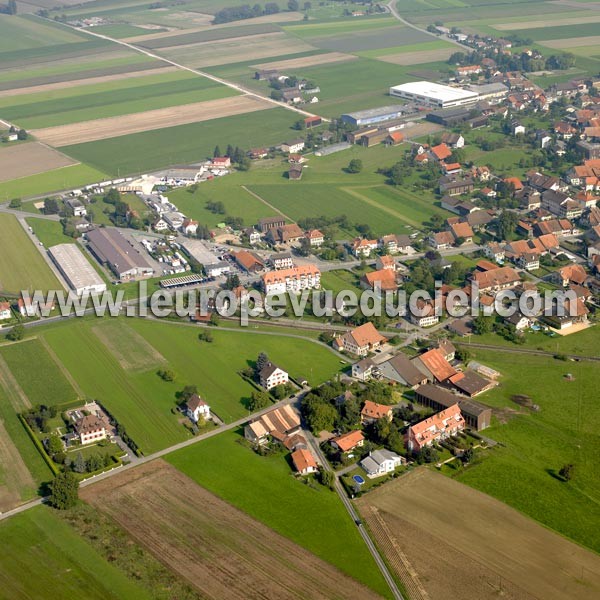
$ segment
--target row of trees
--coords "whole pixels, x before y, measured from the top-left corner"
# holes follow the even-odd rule
[[[213,24],[218,24],[259,17],[265,15],[277,14],[281,10],[279,5],[275,2],[266,2],[264,7],[257,3],[252,6],[247,4],[233,7],[224,8],[215,13]],[[293,11],[297,11],[301,8],[298,0],[288,0],[287,5],[288,10]],[[304,10],[308,10],[312,6],[310,2],[303,2]]]

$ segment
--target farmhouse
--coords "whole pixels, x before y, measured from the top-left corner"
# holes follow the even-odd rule
[[[457,403],[426,419],[408,428],[407,437],[407,446],[410,452],[418,453],[424,448],[434,443],[456,435],[465,428],[465,421],[462,415],[459,405]]]
[[[381,376],[388,380],[410,388],[414,388],[427,382],[427,376],[420,371],[407,356],[401,352],[386,361],[378,365],[378,369]]]
[[[299,448],[290,455],[295,469],[300,475],[306,475],[317,472],[318,468],[315,458],[309,450],[304,448]]]
[[[186,415],[196,424],[201,418],[206,420],[210,419],[210,406],[197,394],[193,394],[185,404],[184,410]]]
[[[298,153],[302,151],[305,146],[305,141],[301,138],[282,143],[281,145],[281,150],[286,153]]]
[[[276,253],[271,255],[269,259],[274,269],[285,269],[294,267],[293,260],[292,256],[290,252],[282,252],[280,253]]]
[[[76,244],[65,243],[49,247],[48,253],[69,285],[70,288],[79,296],[87,292],[94,293],[101,293],[107,290],[106,284],[102,279],[83,254]]]
[[[126,240],[120,232],[112,228],[97,228],[86,233],[89,249],[101,264],[107,265],[120,281],[128,281],[152,276],[154,272],[152,268],[141,254],[130,242]]]
[[[357,356],[365,356],[369,353],[379,348],[387,339],[379,333],[371,322],[367,322],[351,331],[334,339],[333,346],[339,351],[346,351]]]
[[[516,287],[521,281],[519,274],[511,267],[502,267],[491,271],[479,272],[475,272],[472,276],[473,281],[478,285],[480,291],[497,292],[506,289]]]
[[[406,460],[404,458],[393,452],[385,449],[371,451],[368,456],[358,463],[366,472],[370,478],[382,476],[393,471],[399,466],[406,464]]]
[[[94,443],[107,438],[106,422],[97,415],[89,414],[91,415],[86,415],[76,420],[74,425],[75,433],[79,438],[82,445]]]
[[[441,177],[438,182],[438,187],[441,194],[446,194],[450,196],[454,196],[472,192],[474,188],[473,180],[469,176],[465,176],[458,174],[449,174]]]
[[[409,321],[419,327],[429,327],[439,323],[439,315],[436,314],[436,310],[434,305],[432,302],[419,299],[417,302],[417,312],[409,311],[408,316]]]
[[[390,95],[402,98],[406,100],[415,102],[424,106],[434,108],[443,108],[456,107],[473,104],[478,100],[478,94],[474,92],[438,84],[426,81],[417,81],[403,84],[391,87],[389,91]]]
[[[283,385],[287,384],[289,380],[289,376],[287,372],[270,362],[268,362],[261,370],[259,374],[259,378],[261,386],[268,390],[269,390],[279,385]]]
[[[264,269],[265,265],[261,258],[253,252],[250,252],[245,250],[241,250],[234,254],[234,256],[237,264],[245,271],[249,273],[255,273]]]
[[[431,381],[443,382],[449,379],[457,373],[450,363],[446,359],[444,354],[439,348],[433,348],[416,357],[412,361],[415,367]]]
[[[384,418],[391,422],[393,415],[392,407],[387,405],[380,404],[367,400],[364,405],[361,411],[361,423],[362,425],[373,423]]]
[[[291,405],[287,404],[276,409],[270,411],[245,426],[244,431],[245,438],[256,444],[265,444],[271,436],[279,441],[283,441],[288,437],[298,433],[301,427],[301,422],[298,414]]]
[[[304,237],[304,231],[296,224],[289,224],[274,228],[269,229],[265,237],[266,240],[273,245],[280,244],[290,244],[298,241]]]
[[[443,410],[458,403],[459,407],[467,425],[473,429],[479,431],[491,426],[492,409],[478,402],[456,394],[436,385],[426,384],[415,389],[415,400],[421,404],[437,411]]]
[[[309,243],[311,247],[316,246],[314,247],[319,247],[324,243],[325,239],[323,233],[317,229],[313,229],[306,232],[305,236]]]
[[[488,380],[473,371],[467,370],[469,371],[458,372],[447,380],[462,393],[470,397],[474,397],[490,389],[496,385],[496,383]]]
[[[395,271],[393,269],[386,268],[365,273],[360,279],[361,288],[379,290],[383,292],[388,291],[395,291],[398,287]]]
[[[365,438],[361,430],[355,430],[336,437],[331,440],[331,445],[341,452],[346,453],[351,451],[358,447],[363,447]]]
[[[287,269],[265,273],[262,277],[262,283],[264,291],[267,295],[288,293],[298,293],[305,289],[318,289],[320,285],[321,272],[315,265],[303,265]]]

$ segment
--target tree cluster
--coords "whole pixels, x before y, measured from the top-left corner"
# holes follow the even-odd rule
[[[280,11],[279,5],[274,2],[267,2],[263,7],[258,3],[251,6],[247,4],[233,7],[224,8],[215,13],[213,24],[220,24],[240,20],[254,18],[265,15],[276,14]],[[291,10],[297,10],[297,5],[296,8]]]

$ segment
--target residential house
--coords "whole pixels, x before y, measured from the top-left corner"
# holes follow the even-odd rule
[[[451,157],[452,153],[451,149],[447,145],[443,143],[438,145],[431,148],[431,155],[439,162],[445,161],[446,159]]]
[[[261,239],[261,233],[256,230],[252,227],[248,227],[243,230],[243,235],[247,238],[250,245],[255,245],[259,243]]]
[[[551,327],[560,330],[568,329],[573,326],[585,324],[588,320],[589,309],[585,306],[585,302],[579,297],[574,302],[567,298],[562,304],[553,304],[552,310],[552,314],[544,316],[540,318]]]
[[[105,420],[97,415],[89,414],[77,419],[74,424],[75,433],[79,438],[80,443],[84,445],[98,442],[108,437]]]
[[[484,255],[493,260],[500,263],[504,261],[505,257],[505,252],[504,247],[500,244],[496,242],[490,242],[484,246],[483,251]]]
[[[419,299],[417,301],[416,312],[409,311],[407,316],[409,321],[413,324],[419,327],[429,327],[439,323],[439,316],[436,312],[433,302]]]
[[[417,453],[436,442],[442,441],[459,433],[465,429],[465,421],[463,417],[458,403],[443,410],[427,419],[409,427],[407,435],[407,447],[412,453]]]
[[[298,153],[302,151],[305,147],[305,140],[298,138],[300,139],[295,139],[281,144],[281,150],[286,153]]]
[[[462,243],[471,244],[473,240],[474,233],[470,225],[466,222],[459,222],[450,226],[450,230],[453,237],[453,241],[457,244],[459,240],[462,240]]]
[[[29,296],[26,296],[18,299],[17,304],[18,309],[21,316],[31,318],[37,316],[39,308],[38,303],[33,301]],[[6,318],[2,316],[2,310],[0,307],[0,320]]]
[[[318,472],[318,466],[314,457],[308,449],[304,448],[300,448],[291,453],[291,459],[295,469],[300,475],[306,475]]]
[[[384,255],[380,256],[377,256],[376,261],[376,269],[379,270],[386,270],[386,269],[394,271],[396,270],[396,263],[393,257],[389,255]]]
[[[431,233],[427,239],[427,243],[433,248],[437,250],[447,249],[453,246],[455,239],[451,231],[444,231],[436,233]]]
[[[386,419],[391,422],[393,415],[392,406],[384,405],[367,400],[364,405],[361,411],[361,424],[363,425],[373,423],[382,419]]]
[[[352,365],[352,377],[359,380],[363,381],[367,381],[371,379],[376,365],[372,359],[368,358],[365,358],[357,362]]]
[[[460,133],[444,132],[441,137],[441,142],[454,149],[456,148],[460,148],[464,147],[465,143],[465,139]]]
[[[378,240],[370,240],[362,238],[355,238],[352,245],[352,253],[358,258],[370,256],[371,252],[377,249],[378,245]]]
[[[587,281],[588,277],[587,273],[581,265],[577,264],[570,264],[555,271],[552,275],[552,280],[563,287],[567,287],[571,284],[582,285]]]
[[[373,451],[359,463],[370,478],[378,477],[394,471],[398,467],[406,463],[406,459],[391,451],[383,449]]]
[[[161,217],[159,217],[153,222],[152,227],[156,232],[163,232],[169,230],[169,225],[165,219]]]
[[[365,356],[369,353],[374,351],[388,340],[380,334],[371,322],[367,322],[347,333],[337,337],[334,339],[333,346],[339,351],[346,351],[357,356]]]
[[[511,133],[515,136],[520,134],[524,135],[526,130],[524,126],[518,121],[514,119],[511,123]]]
[[[396,270],[390,269],[382,269],[365,273],[360,279],[360,284],[362,288],[367,289],[378,290],[382,292],[393,291],[397,290],[398,286]]]
[[[199,224],[197,221],[189,219],[184,219],[181,230],[186,235],[194,236],[196,235]]]
[[[193,394],[185,404],[185,413],[195,424],[201,419],[206,420],[211,420],[210,407],[198,394]]]
[[[520,283],[521,279],[517,271],[511,267],[502,267],[494,270],[482,272],[476,272],[472,275],[472,279],[478,286],[480,291],[485,292],[490,292],[495,293],[502,290],[516,287]]]
[[[261,386],[268,390],[280,385],[284,385],[288,383],[289,379],[289,376],[287,372],[270,362],[269,362],[259,371],[259,379]]]
[[[324,243],[325,239],[323,233],[317,229],[313,229],[306,232],[305,236],[308,240],[311,247],[319,247]]]
[[[358,447],[362,447],[364,444],[364,434],[359,430],[354,430],[331,439],[331,445],[336,449],[343,453],[348,453]]]
[[[275,270],[283,269],[289,269],[294,267],[292,256],[290,252],[282,252],[280,253],[276,253],[271,255],[269,260],[272,265]]]
[[[12,314],[10,304],[9,302],[0,302],[0,320],[6,320],[11,318]]]
[[[222,156],[224,157],[215,157],[211,159],[211,163],[212,167],[215,167],[219,169],[226,169],[230,167],[231,167],[231,161],[230,157],[226,156]]]

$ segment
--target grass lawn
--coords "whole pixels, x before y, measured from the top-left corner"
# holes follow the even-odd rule
[[[197,162],[213,154],[213,150],[217,144],[224,148],[229,144],[241,145],[245,148],[267,146],[282,142],[286,138],[294,135],[290,128],[297,119],[288,110],[276,108],[255,112],[249,115],[239,115],[186,125],[178,126],[70,146],[61,149],[67,154],[114,175],[126,173],[141,173],[175,164]]]
[[[0,214],[0,239],[2,243],[3,251],[0,255],[0,290],[17,293],[23,290],[32,291],[38,289],[45,291],[62,289],[61,285],[35,246],[14,216],[7,214]]]
[[[315,489],[296,480],[286,459],[281,455],[261,457],[248,448],[235,442],[241,437],[238,432],[228,432],[170,455],[166,459],[200,484],[247,513],[388,598],[389,592],[357,530],[356,526],[347,514],[341,502],[335,493],[320,486]]]
[[[39,404],[52,405],[65,403],[76,399],[77,395],[71,384],[41,342],[37,338],[18,343],[0,346],[0,354],[9,367],[12,374],[15,378],[33,406]]]
[[[82,41],[82,36],[64,27],[57,26],[51,23],[47,24],[40,20],[18,16],[10,16],[4,14],[0,16],[0,52],[20,50]]]
[[[27,217],[26,220],[27,224],[32,228],[37,238],[43,243],[46,248],[59,244],[66,243],[76,243],[74,238],[64,235],[60,222],[51,220],[33,217]]]
[[[0,523],[0,540],[4,549],[0,556],[0,584],[3,590],[2,595],[7,598],[47,598],[50,590],[53,598],[64,600],[80,597],[92,600],[119,599],[126,598],[142,600],[152,598],[149,594],[108,562],[67,524],[54,514],[50,508],[39,506]]]
[[[23,198],[76,188],[87,184],[100,182],[107,178],[106,173],[84,164],[76,164],[71,166],[51,170],[43,173],[6,181],[0,183],[0,200],[5,201],[15,198]]]
[[[138,27],[125,23],[115,23],[117,24],[106,25],[95,27],[93,31],[118,39],[144,35],[148,35],[150,33],[160,33],[167,30],[159,28],[150,30],[146,28]]]
[[[596,425],[600,416],[600,410],[597,400],[597,391],[600,381],[596,364],[563,362],[550,358],[530,356],[516,358],[512,355],[477,350],[472,353],[477,360],[498,370],[503,374],[500,386],[481,397],[481,401],[496,407],[520,410],[510,399],[513,394],[527,394],[540,408],[539,413],[521,409],[523,414],[510,418],[506,424],[497,424],[485,431],[485,435],[499,441],[502,445],[487,454],[485,459],[458,474],[457,479],[499,499],[564,535],[598,552],[600,547],[596,524],[600,492],[597,461],[600,451],[600,440]],[[569,483],[561,482],[556,475],[565,463],[575,464],[574,476]],[[575,379],[569,382],[564,376],[569,371]]]
[[[336,270],[322,273],[321,280],[321,285],[323,289],[333,291],[334,296],[345,290],[353,290],[359,295],[362,291],[359,284],[359,276],[347,270]]]

